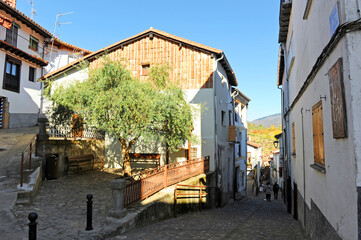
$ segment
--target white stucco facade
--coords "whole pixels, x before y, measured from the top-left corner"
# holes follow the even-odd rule
[[[288,204],[292,204],[292,211],[303,224],[309,234],[316,239],[321,238],[310,224],[318,219],[322,219],[325,223],[315,228],[326,229],[332,239],[358,239],[359,224],[358,217],[360,211],[357,206],[359,196],[357,192],[360,185],[360,174],[359,170],[361,153],[360,138],[361,126],[360,122],[361,86],[360,82],[361,68],[361,62],[359,57],[361,52],[360,42],[361,38],[360,30],[353,30],[337,39],[332,33],[333,22],[332,11],[338,11],[340,25],[361,18],[357,12],[357,1],[346,0],[340,1],[330,0],[312,1],[309,13],[305,18],[306,1],[292,1],[292,8],[286,41],[281,43],[285,65],[284,70],[280,76],[283,96],[283,127],[286,144],[283,153],[287,162],[289,179],[292,184],[292,191],[297,193],[297,201],[293,198]],[[339,59],[342,59],[342,73],[344,89],[344,101],[346,112],[344,116],[347,127],[346,136],[334,138],[333,124],[337,123],[332,112],[333,106],[330,88],[331,83],[329,72]],[[324,158],[324,165],[315,164],[315,150],[313,107],[321,101],[322,111]],[[293,149],[293,137],[295,142],[295,149]],[[295,125],[293,135],[292,125]]]
[[[0,104],[4,107],[0,112],[0,128],[13,128],[33,126],[37,123],[37,119],[41,114],[43,110],[42,96],[42,83],[37,80],[45,74],[63,66],[89,52],[74,46],[55,39],[54,52],[53,57],[51,58],[48,44],[51,42],[52,36],[49,32],[24,15],[10,7],[5,3],[1,2],[1,8],[0,13],[12,22],[4,21],[0,26],[0,77]],[[11,27],[6,29],[8,23],[11,23]]]

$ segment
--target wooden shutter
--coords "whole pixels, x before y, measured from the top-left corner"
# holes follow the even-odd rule
[[[324,151],[324,139],[323,122],[322,105],[322,101],[321,101],[314,105],[312,109],[313,127],[313,134],[314,154],[314,162],[323,165],[325,164]]]
[[[345,96],[344,90],[343,75],[343,65],[342,58],[339,58],[337,62],[331,68],[328,73],[331,101],[332,122],[333,130],[333,138],[342,138],[347,137],[347,124]]]

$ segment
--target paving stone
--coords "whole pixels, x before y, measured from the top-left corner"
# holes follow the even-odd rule
[[[109,240],[128,239],[145,239],[149,240],[156,239],[212,239],[216,240],[221,239],[247,239],[262,240],[264,239],[287,240],[291,239],[296,240],[305,240],[309,239],[305,234],[301,227],[300,223],[292,218],[286,211],[286,207],[281,200],[274,200],[270,202],[264,201],[265,196],[263,192],[256,197],[252,196],[229,204],[222,208],[208,210],[181,215],[177,218],[165,220],[148,226],[132,230],[123,234],[109,238]]]
[[[70,175],[54,180],[43,181],[42,186],[39,191],[31,206],[15,206],[13,212],[18,222],[22,226],[27,226],[28,221],[27,216],[30,212],[34,211],[39,215],[38,220],[38,239],[50,239],[55,240],[74,239],[78,239],[81,232],[84,232],[86,225],[86,195],[90,193],[94,195],[93,202],[93,229],[100,229],[105,223],[105,218],[111,206],[111,190],[109,186],[110,182],[119,176],[113,174],[101,171],[91,171],[85,172],[80,175]]]

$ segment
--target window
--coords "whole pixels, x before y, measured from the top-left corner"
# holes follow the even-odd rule
[[[232,124],[232,112],[233,111],[229,110],[229,126],[233,125]]]
[[[295,124],[293,121],[292,126],[292,138],[293,150],[293,154],[296,154],[296,150],[295,135]]]
[[[241,149],[241,144],[238,144],[238,152],[240,154],[238,154],[240,158],[242,156]]]
[[[325,166],[324,148],[324,138],[323,123],[322,102],[322,100],[315,105],[313,106],[312,111],[313,131],[313,135],[314,155],[314,163],[317,165]]]
[[[30,36],[29,43],[29,48],[35,51],[38,51],[38,46],[39,40],[36,38],[32,36]]]
[[[36,74],[36,69],[32,67],[29,67],[29,81],[34,82],[36,77],[35,72]]]
[[[6,59],[5,65],[5,69],[3,85],[3,89],[15,92],[19,92],[20,88],[20,69],[21,61],[16,59],[9,56],[7,56]]]
[[[190,156],[191,159],[189,159],[189,149],[185,149],[185,158],[188,160],[192,160],[197,158],[197,149],[196,147],[192,147],[191,149]]]
[[[143,76],[147,76],[149,73],[150,64],[142,64],[142,71],[141,75]]]
[[[221,122],[224,127],[225,125],[225,111],[221,111]]]
[[[17,45],[18,26],[18,25],[13,22],[13,23],[10,29],[6,29],[6,40],[5,38],[6,42],[7,42],[12,45],[16,47]]]

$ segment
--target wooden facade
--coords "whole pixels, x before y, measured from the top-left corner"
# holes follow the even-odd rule
[[[213,64],[214,60],[211,53],[190,45],[179,42],[161,35],[143,35],[142,37],[121,44],[116,48],[108,51],[107,56],[112,60],[122,61],[132,73],[136,77],[143,79],[147,76],[142,73],[142,68],[149,65],[151,67],[155,64],[163,64],[168,63],[171,68],[169,75],[172,82],[177,83],[183,89],[213,88]],[[100,57],[90,62],[90,68],[96,68],[101,64],[102,60]]]

